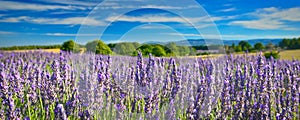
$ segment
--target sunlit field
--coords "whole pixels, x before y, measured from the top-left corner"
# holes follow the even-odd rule
[[[279,53],[281,59],[290,60],[291,60],[295,59],[300,60],[300,50],[285,50],[281,52],[280,51],[280,55]]]
[[[45,52],[50,52],[59,53],[60,51],[60,49],[42,49],[38,50],[11,50],[7,52],[32,52],[36,51]]]

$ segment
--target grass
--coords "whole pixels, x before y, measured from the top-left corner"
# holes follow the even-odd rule
[[[41,49],[37,50],[13,50],[8,52],[23,52],[36,51],[50,52],[59,53],[60,51],[60,49]]]
[[[300,60],[300,49],[296,50],[287,50],[280,52],[279,56],[280,54],[280,59],[288,60],[292,60],[293,58],[293,57],[298,60]]]
[[[287,50],[281,51],[279,55],[280,55],[280,59],[283,60],[293,60],[293,58],[297,60],[300,60],[300,49],[296,49],[298,50]],[[221,55],[219,54],[212,54],[208,55],[196,56],[190,56],[192,57],[196,57],[194,58],[198,57],[207,58],[212,57],[216,57]],[[239,53],[234,53],[234,55],[242,55],[246,54],[241,52]],[[248,55],[257,55],[260,53],[248,53]]]
[[[31,50],[12,50],[7,52],[24,52],[37,51],[48,52],[59,53],[60,51],[60,49],[56,48],[58,49],[45,49]],[[81,48],[81,53],[82,53],[87,50],[85,48]]]

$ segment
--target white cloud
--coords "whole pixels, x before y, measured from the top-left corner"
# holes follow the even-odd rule
[[[107,18],[106,21],[112,22],[117,21],[134,22],[142,22],[146,23],[151,22],[171,22],[184,23],[188,23],[188,21],[194,23],[200,23],[198,22],[204,23],[212,21],[217,21],[231,19],[233,18],[233,16],[221,17],[211,17],[207,16],[197,17],[185,17],[171,16],[167,16],[163,14],[147,14],[149,15],[137,16],[128,16],[124,15],[119,17],[117,16],[112,16]]]
[[[16,32],[12,32],[4,31],[0,31],[1,36],[2,35],[5,35],[16,34]]]
[[[266,8],[258,9],[257,12],[277,12],[279,10],[275,7],[268,7],[270,8]]]
[[[258,18],[255,20],[245,20],[233,21],[228,24],[231,25],[237,25],[242,26],[246,28],[254,29],[267,30],[278,30],[276,29],[285,30],[298,30],[297,28],[293,28],[295,27],[289,25],[290,22],[299,22],[300,20],[300,8],[299,8],[279,9],[274,7],[268,7],[270,8],[265,8],[259,9],[254,12],[246,14],[246,15]]]
[[[238,25],[242,26],[246,28],[254,29],[269,30],[283,28],[285,28],[285,26],[283,22],[275,20],[267,19],[261,19],[257,20],[253,20],[247,21],[248,20],[242,21],[234,21],[228,24],[231,25]]]
[[[237,16],[211,16],[206,18],[207,19],[212,19],[210,20],[216,21],[228,20],[237,18]],[[208,21],[209,21],[209,20],[208,20]]]
[[[35,23],[46,24],[56,24],[73,25],[81,24],[88,25],[94,25],[99,26],[100,24],[100,26],[104,24],[104,23],[92,18],[80,17],[71,17],[71,18],[55,19],[44,18],[40,18],[32,19],[31,21]]]
[[[87,15],[90,13],[86,11],[58,11],[56,12],[51,12],[49,13],[55,15],[68,14],[76,14]]]
[[[184,7],[180,6],[168,6],[154,5],[147,5],[139,7],[142,8],[149,8],[164,9],[183,9],[196,8],[200,8],[197,6],[188,6]]]
[[[243,40],[250,39],[273,39],[288,38],[297,38],[300,36],[298,35],[258,35],[260,36],[256,35],[242,35],[236,34],[234,35],[221,35],[223,39],[245,39]],[[212,34],[211,36],[213,36]]]
[[[261,36],[255,35],[250,35],[234,34],[225,34],[221,35],[220,33],[220,35],[216,34],[203,34],[205,35],[197,34],[191,34],[175,33],[160,33],[163,34],[178,36],[195,37],[200,37],[204,38],[211,39],[221,38],[225,40],[226,39],[232,39],[230,40],[237,39],[270,39],[287,38],[298,38],[300,35],[259,35]]]
[[[144,26],[138,28],[140,29],[168,29],[168,27],[164,26],[160,26],[154,25],[156,26]]]
[[[103,10],[108,9],[129,9],[133,8],[135,9],[142,8],[140,9],[144,8],[148,8],[161,9],[171,9],[180,10],[187,9],[198,8],[200,7],[195,5],[183,6],[185,7],[181,6],[173,6],[159,5],[155,5],[151,4],[147,5],[143,5],[139,6],[135,5],[123,5],[115,3],[104,3],[106,4],[101,4],[101,6],[96,6],[95,9],[105,9]]]
[[[101,2],[102,1],[98,1],[92,0],[93,1],[89,0],[80,1],[78,0],[38,0],[41,1],[48,3],[54,3],[59,4],[72,5],[87,6],[94,6],[99,5],[97,4]]]
[[[298,8],[280,9],[276,8],[272,7],[270,8],[266,8],[258,10],[256,10],[258,11],[252,14],[261,18],[267,18],[281,20],[291,21],[298,22],[300,21],[300,10],[299,6]]]
[[[78,17],[60,18],[61,19],[55,18],[36,18],[25,16],[21,16],[19,17],[15,17],[0,19],[0,22],[26,22],[40,24],[52,24],[69,25],[80,25],[78,24],[87,25],[96,26],[100,26],[107,25],[103,22],[95,19],[94,18]]]
[[[170,17],[162,15],[153,15],[155,14],[151,15],[135,16],[126,16],[126,15],[119,17],[119,18],[115,16],[111,17],[109,17],[105,20],[108,21],[112,22],[116,20],[118,21],[135,22],[147,22],[145,23],[150,22],[171,22],[186,23],[187,21],[183,18],[174,16]],[[202,19],[200,18],[190,18],[188,19],[192,21],[190,22],[198,22]]]
[[[233,7],[234,8],[230,8],[219,10],[219,12],[229,12],[237,10],[237,9]]]
[[[195,37],[200,37],[203,35],[199,34],[191,34],[193,33],[189,34],[177,33],[160,33],[163,34],[177,36],[182,36]]]
[[[0,19],[0,22],[9,22],[13,23],[18,22],[25,21],[30,18],[26,16],[21,16],[19,17],[13,17]]]
[[[217,35],[205,34],[201,34],[187,33],[161,33],[164,34],[176,36],[180,36],[191,37],[199,37],[209,39],[220,39],[221,37],[221,35]]]
[[[61,33],[47,33],[44,35],[51,36],[100,36],[97,34],[75,34]]]
[[[73,6],[69,6],[55,5],[50,5],[38,4],[30,3],[32,4],[21,2],[4,1],[0,1],[0,10],[30,10],[39,11],[54,10],[58,9],[71,10],[82,9],[86,9],[82,7]]]

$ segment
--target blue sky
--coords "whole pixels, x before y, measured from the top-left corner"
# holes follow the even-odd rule
[[[207,39],[243,40],[263,38],[267,39],[278,38],[287,38],[300,37],[300,0],[257,0],[253,1],[243,0],[187,0],[183,1],[165,0],[108,0],[104,1],[96,0],[87,0],[83,1],[75,0],[51,0],[51,2],[47,0],[36,0],[28,1],[16,0],[12,1],[0,0],[0,46],[27,45],[38,45],[59,44],[71,39],[81,44],[85,44],[89,40],[101,39],[107,43],[113,42],[130,41],[144,42],[155,41],[164,42],[188,39],[198,39],[202,38]]]

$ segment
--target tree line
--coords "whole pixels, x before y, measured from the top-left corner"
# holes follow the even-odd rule
[[[280,43],[279,41],[279,45],[281,48],[288,49],[300,49],[300,37],[299,38],[287,39],[283,39]]]
[[[139,50],[143,55],[148,56],[150,53],[154,56],[160,57],[165,56],[182,56],[195,55],[197,50],[192,47],[184,46],[179,46],[175,44],[177,43],[172,42],[165,45],[155,44],[142,44],[135,42],[129,42],[115,43],[105,44],[103,41],[99,40],[95,40],[90,42],[89,42],[84,46],[85,48],[85,52],[92,52],[98,54],[102,54],[106,55],[111,54],[124,55],[137,56]],[[75,42],[72,40],[63,43],[61,50],[71,52],[81,52],[82,50],[80,46]]]
[[[202,46],[182,46],[178,45],[174,42],[171,42],[165,45],[155,44],[142,44],[135,42],[129,42],[113,43],[105,44],[103,41],[99,40],[94,40],[96,41],[89,42],[85,45],[86,51],[84,52],[93,52],[97,54],[106,54],[104,55],[111,54],[124,55],[135,56],[137,55],[137,51],[140,51],[143,55],[148,56],[150,53],[154,56],[160,57],[165,56],[187,56],[202,55],[206,55],[211,54],[208,48],[216,50],[217,50],[224,47],[220,45]],[[254,52],[272,50],[276,49],[277,46],[271,43],[270,43],[265,46],[261,43],[256,43],[253,47],[249,42],[245,41],[240,41],[237,45],[233,44],[230,46],[225,45],[225,49],[227,53],[240,52]],[[62,44],[61,50],[65,51],[80,52],[80,48],[79,45],[72,40],[66,42]],[[205,51],[202,53],[196,52],[198,51],[196,50],[200,50]]]
[[[237,45],[233,44],[230,46],[225,46],[225,49],[227,53],[240,52],[253,52],[266,51],[270,51],[275,50],[279,47],[278,46],[273,44],[274,43],[269,43],[266,45],[262,44],[264,43],[259,42],[253,45],[253,46],[249,43],[246,41],[240,41]]]
[[[300,49],[300,38],[295,38],[291,39],[284,39],[280,42],[278,46],[271,43],[265,45],[259,42],[252,46],[249,42],[245,41],[240,41],[237,45],[233,44],[231,46],[227,45],[223,46],[219,45],[201,46],[182,46],[178,45],[174,42],[171,42],[165,45],[155,44],[141,44],[137,42],[132,42],[112,43],[106,44],[100,40],[95,40],[88,43],[84,45],[79,44],[72,40],[67,41],[60,45],[39,46],[35,45],[27,46],[20,46],[4,47],[0,48],[0,50],[23,50],[46,49],[61,49],[62,51],[77,52],[92,52],[98,54],[102,54],[106,55],[110,54],[125,55],[136,56],[138,51],[142,52],[142,54],[146,56],[150,54],[154,56],[160,57],[165,56],[184,56],[205,55],[210,54],[207,48],[214,49],[219,49],[224,47],[227,53],[240,52],[251,52],[268,51],[272,51],[278,48],[285,49]],[[199,50],[203,51],[207,50],[207,52],[202,53],[196,52]]]

